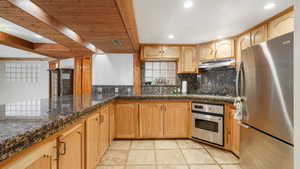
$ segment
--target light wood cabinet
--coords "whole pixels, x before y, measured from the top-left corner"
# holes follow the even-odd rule
[[[165,59],[177,59],[179,58],[181,53],[181,49],[180,46],[166,45],[168,46],[162,46],[162,58]]]
[[[208,43],[200,44],[198,49],[199,61],[205,61],[214,60],[215,58],[215,43],[211,42],[213,43]]]
[[[154,103],[143,103],[139,105],[139,116],[140,132],[140,136],[143,138],[162,138],[164,134],[163,131],[163,106],[162,104]]]
[[[146,61],[149,60],[156,61],[154,60],[161,61],[176,61],[180,56],[181,49],[180,46],[174,45],[145,45],[142,47],[141,54],[141,59]]]
[[[189,137],[189,132],[190,118],[189,120],[191,113],[190,104],[188,103],[177,103],[173,102],[175,103],[166,103],[164,107],[164,137],[171,138],[185,138]]]
[[[268,39],[272,39],[280,36],[290,32],[294,31],[295,19],[294,12],[292,11],[276,19],[271,21],[268,26],[269,26],[269,34]]]
[[[242,50],[243,50],[251,46],[251,35],[250,33],[246,33],[237,38],[236,51],[236,60],[237,66],[238,68],[240,61],[241,63],[241,54]]]
[[[40,146],[36,149],[16,160],[8,164],[1,169],[57,169],[57,162],[56,158],[57,154],[56,144],[56,140],[54,140],[46,143]]]
[[[109,110],[109,115],[110,113],[109,120],[110,120],[109,125],[110,126],[109,130],[110,136],[109,134],[110,145],[114,139],[115,135],[115,117],[114,106],[112,103],[111,106],[110,104],[108,108]]]
[[[197,66],[198,62],[196,52],[197,49],[196,46],[183,46],[181,50],[181,56],[177,64],[181,66],[178,66],[178,73],[196,73],[198,72],[198,68]]]
[[[223,59],[230,58],[234,57],[234,40],[230,39],[229,40],[225,40],[217,41],[215,45],[216,47],[216,59]]]
[[[95,113],[93,116],[89,117],[86,121],[86,169],[94,169],[99,161],[100,159],[100,118],[100,114],[99,113]]]
[[[160,59],[162,55],[162,51],[161,53],[162,47],[159,45],[148,45],[150,46],[146,45],[148,46],[143,46],[142,52],[143,50],[142,57],[143,55],[142,59],[144,60],[155,59]]]
[[[115,138],[135,138],[139,135],[138,126],[138,105],[134,103],[117,103],[115,106]]]
[[[107,106],[103,108],[102,108],[100,112],[100,147],[99,145],[100,152],[100,156],[102,156],[106,151],[109,145],[109,139],[110,141],[109,134],[109,120],[110,122],[109,115],[109,110]]]
[[[239,156],[240,152],[240,126],[239,121],[234,119],[235,110],[232,107],[231,111],[231,115],[232,121],[231,125],[232,137],[232,144],[231,148],[232,152],[238,156]]]
[[[261,26],[251,31],[251,45],[256,45],[263,42],[267,41],[268,35],[268,29],[267,25],[262,25],[264,26]]]
[[[71,129],[62,134],[58,139],[58,145],[59,150],[58,154],[59,158],[58,163],[59,169],[71,169],[69,168],[76,169],[84,169],[84,156],[85,152],[84,133],[84,127],[82,123],[80,123]]]

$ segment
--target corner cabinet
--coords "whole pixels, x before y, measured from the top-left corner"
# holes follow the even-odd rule
[[[57,157],[56,140],[54,140],[46,143],[40,146],[36,149],[32,151],[24,156],[24,155],[20,158],[10,163],[1,169],[57,169]]]
[[[143,45],[141,51],[141,60],[148,61],[176,61],[180,56],[181,49],[180,46],[174,45]]]
[[[85,144],[84,139],[84,125],[81,123],[62,134],[58,139],[58,163],[59,169],[71,169],[69,168],[76,169],[84,169]]]
[[[198,66],[197,68],[198,61],[197,54],[197,50],[196,46],[183,46],[181,50],[181,55],[177,64],[177,73],[197,73],[198,71]]]
[[[246,33],[237,38],[236,43],[237,41],[236,46],[236,64],[238,68],[241,61],[242,50],[243,50],[251,46],[251,35],[250,33]]]
[[[264,26],[261,26],[251,31],[251,45],[256,45],[263,42],[267,41],[268,37],[268,29],[267,25],[262,25]]]
[[[268,24],[269,28],[269,32],[268,39],[272,39],[288,33],[294,31],[295,21],[295,16],[293,11],[292,11],[274,20],[273,20]]]

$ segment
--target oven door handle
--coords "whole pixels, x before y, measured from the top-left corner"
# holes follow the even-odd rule
[[[196,114],[198,115],[193,115],[194,119],[198,119],[202,120],[211,121],[218,122],[222,120],[223,118],[223,117],[208,115]],[[207,118],[207,116],[211,116],[211,118]]]

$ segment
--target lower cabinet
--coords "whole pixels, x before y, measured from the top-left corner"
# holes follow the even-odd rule
[[[57,169],[57,162],[56,158],[57,154],[56,144],[56,140],[54,140],[46,143],[40,146],[34,150],[18,159],[10,163],[2,168],[3,169]]]
[[[115,136],[115,118],[114,105],[112,104],[108,106],[109,112],[109,127],[110,125],[109,132],[109,144],[111,144]]]
[[[93,116],[89,117],[86,121],[86,169],[94,169],[99,161],[100,159],[100,115],[99,113],[95,113]]]
[[[164,137],[171,138],[185,138],[189,137],[189,130],[191,123],[190,125],[191,110],[190,106],[192,106],[188,103],[181,103],[175,102],[177,103],[166,103],[164,106]]]
[[[109,115],[109,111],[108,107],[104,107],[100,112],[100,142],[99,150],[100,148],[100,157],[105,153],[109,145]]]
[[[145,138],[160,138],[164,136],[163,127],[163,104],[151,103],[143,103],[139,105],[139,119],[140,137]]]
[[[115,106],[115,138],[134,138],[138,137],[138,104],[134,103],[117,103]]]
[[[239,156],[240,152],[240,126],[239,121],[234,119],[234,115],[235,111],[234,109],[231,109],[231,114],[232,120],[231,124],[232,136],[232,142],[231,151],[238,156]]]
[[[58,165],[59,169],[84,169],[84,159],[85,153],[84,132],[84,125],[81,123],[62,134],[58,139]]]

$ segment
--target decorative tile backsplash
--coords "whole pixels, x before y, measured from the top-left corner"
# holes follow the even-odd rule
[[[180,80],[186,80],[188,83],[188,93],[199,94],[220,95],[224,95],[235,96],[235,84],[236,72],[235,68],[228,68],[226,69],[217,69],[204,72],[197,74],[188,74],[178,75]]]
[[[114,93],[122,95],[129,95],[134,94],[133,87],[132,85],[94,85],[93,88],[93,93],[100,93],[104,94],[111,93],[109,94]]]

